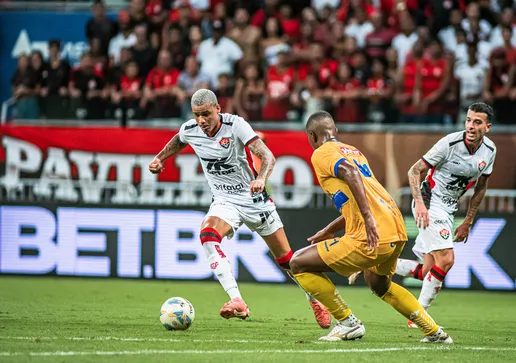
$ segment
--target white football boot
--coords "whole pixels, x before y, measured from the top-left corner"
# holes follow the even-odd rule
[[[426,336],[419,342],[425,343],[444,344],[453,344],[453,341],[451,337],[445,332],[440,328],[439,329],[436,333]]]
[[[325,341],[333,341],[350,340],[361,339],[365,334],[365,329],[364,325],[360,322],[355,325],[350,327],[345,325],[340,322],[337,322],[332,330],[328,335],[323,336],[318,340]]]

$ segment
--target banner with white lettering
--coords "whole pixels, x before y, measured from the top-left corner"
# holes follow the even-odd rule
[[[182,210],[157,209],[62,207],[43,205],[5,205],[0,207],[0,274],[116,277],[133,278],[180,279],[201,280],[213,278],[199,239],[200,226],[206,210]],[[445,284],[446,288],[503,290],[515,290],[516,268],[516,249],[512,239],[516,232],[516,215],[485,215],[479,217],[473,227],[467,244],[459,243],[455,245],[456,263],[446,277]],[[257,234],[242,226],[231,240],[224,239],[225,252],[231,260],[235,275],[240,281],[285,282],[289,280],[274,260],[265,243]],[[306,246],[306,239],[333,219],[337,213],[330,210],[279,210],[288,238],[294,251]],[[414,259],[411,249],[417,232],[412,216],[406,216],[405,221],[410,239],[401,257]],[[348,284],[344,277],[332,274],[332,278],[339,284]]]

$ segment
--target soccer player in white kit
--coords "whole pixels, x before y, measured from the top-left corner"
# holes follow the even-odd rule
[[[493,142],[485,136],[491,128],[491,121],[493,117],[493,108],[482,102],[476,102],[468,108],[465,124],[465,130],[447,135],[436,143],[433,148],[414,164],[409,171],[409,183],[414,198],[412,208],[419,231],[413,250],[416,256],[425,261],[423,265],[414,260],[398,259],[396,274],[403,276],[412,276],[423,281],[421,292],[418,300],[426,311],[439,292],[446,276],[454,263],[454,242],[466,242],[477,211],[487,190],[488,179],[492,172],[496,154],[496,148]],[[470,202],[466,218],[452,236],[455,215],[459,198],[471,187],[475,189]],[[410,320],[407,326],[417,328]],[[425,180],[421,183],[422,174],[427,174]]]
[[[193,94],[191,101],[192,111],[195,118],[184,123],[179,131],[149,165],[149,170],[153,173],[160,173],[164,168],[164,161],[178,153],[188,145],[192,147],[199,158],[213,196],[213,201],[207,214],[201,225],[200,238],[211,268],[230,298],[220,311],[221,317],[246,319],[250,312],[241,295],[229,262],[221,246],[221,242],[224,237],[231,238],[237,229],[243,224],[259,234],[266,242],[279,265],[290,273],[289,262],[293,254],[284,231],[283,225],[272,200],[265,189],[265,184],[274,167],[275,159],[272,153],[244,119],[236,115],[222,113],[215,94],[208,89],[200,89]],[[322,328],[329,328],[331,321],[330,314],[319,301],[306,294],[317,321]],[[257,156],[262,162],[259,174],[254,168],[251,152]]]

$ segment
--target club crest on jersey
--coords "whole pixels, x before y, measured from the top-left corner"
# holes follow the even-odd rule
[[[479,163],[478,166],[479,171],[482,172],[483,170],[486,166],[486,165],[485,161],[483,161]]]
[[[228,138],[222,138],[219,142],[219,143],[223,148],[228,149],[230,145],[230,139]]]
[[[446,240],[448,239],[450,235],[450,231],[444,228],[445,229],[442,229],[439,233],[442,238]]]

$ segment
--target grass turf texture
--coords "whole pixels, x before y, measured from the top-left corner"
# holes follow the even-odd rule
[[[456,343],[453,347],[431,346],[418,343],[422,335],[418,330],[406,328],[406,320],[364,288],[340,287],[341,294],[366,325],[367,333],[364,339],[350,342],[318,342],[317,338],[329,331],[318,328],[301,289],[291,285],[239,284],[252,313],[252,318],[246,321],[222,319],[217,313],[228,298],[217,282],[184,282],[164,281],[5,277],[0,277],[0,362],[168,362],[172,361],[185,362],[318,362],[352,360],[356,362],[471,362],[491,362],[514,361],[516,357],[514,328],[516,324],[516,294],[444,290],[433,305],[430,313],[451,335]],[[191,301],[197,311],[193,326],[186,332],[166,331],[160,324],[158,317],[161,304],[171,296],[181,296]]]

